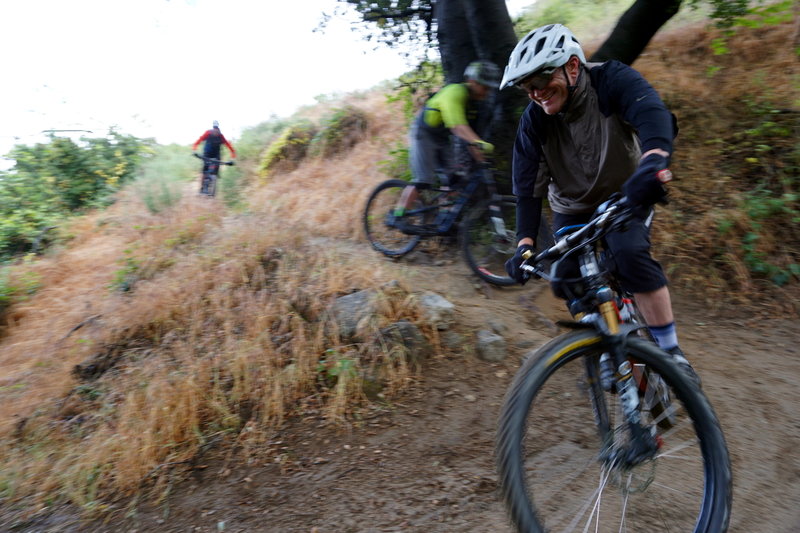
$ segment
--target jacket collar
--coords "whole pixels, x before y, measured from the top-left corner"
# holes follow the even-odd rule
[[[586,73],[587,69],[582,65],[578,73],[578,77],[576,81],[575,88],[568,98],[566,105],[566,110],[558,114],[567,122],[573,122],[579,119],[585,112],[587,105],[587,87],[589,83],[589,77]]]

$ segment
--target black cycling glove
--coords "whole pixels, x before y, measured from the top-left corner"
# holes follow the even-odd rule
[[[631,205],[649,207],[656,203],[665,201],[667,194],[665,184],[673,178],[668,168],[668,158],[657,154],[651,154],[644,159],[630,178],[624,183],[622,190]]]
[[[519,283],[523,285],[530,279],[531,275],[530,273],[523,270],[520,267],[525,260],[523,257],[523,253],[527,251],[534,253],[535,249],[533,245],[523,244],[518,247],[513,257],[505,262],[505,269],[509,276]]]

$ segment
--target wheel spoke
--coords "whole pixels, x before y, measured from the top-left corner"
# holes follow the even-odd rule
[[[464,219],[459,236],[463,253],[467,263],[470,267],[481,279],[497,285],[509,285],[515,282],[505,273],[505,261],[513,255],[516,248],[515,227],[515,205],[511,200],[496,203],[494,210],[490,210],[489,206],[485,204],[471,210]]]
[[[389,216],[393,213],[403,191],[407,184],[400,180],[390,180],[379,185],[372,193],[366,205],[363,217],[363,224],[366,236],[373,248],[389,257],[399,257],[408,253],[419,243],[421,237],[416,235],[407,235],[398,229],[389,225]],[[412,226],[421,224],[424,216],[420,210],[421,205],[416,205],[409,209],[405,221]]]
[[[516,456],[522,463],[516,467],[514,448],[497,443],[502,480],[515,479],[514,469],[519,467],[527,492],[519,494],[502,485],[506,499],[514,502],[509,509],[533,509],[535,513],[514,515],[515,519],[540,519],[539,529],[555,532],[577,531],[601,533],[693,531],[696,523],[725,523],[730,482],[726,451],[712,411],[702,409],[708,404],[688,405],[683,399],[695,400],[696,394],[686,394],[687,381],[670,366],[664,366],[660,350],[651,344],[637,339],[628,341],[629,358],[643,368],[654,367],[663,384],[660,391],[641,390],[642,424],[646,435],[653,435],[658,448],[649,459],[627,460],[637,434],[623,415],[618,395],[601,389],[596,379],[586,380],[586,373],[592,374],[600,349],[590,346],[557,356],[558,339],[543,347],[540,357],[528,357],[521,373],[530,372],[528,381],[519,378],[506,405],[525,410],[525,418],[514,418],[502,413],[500,434],[507,438],[515,433],[504,426],[510,420],[524,420],[524,431],[519,433],[524,454]],[[644,410],[648,402],[652,405],[661,401],[663,409],[654,417]],[[532,386],[536,392],[521,403],[515,396]],[[582,339],[593,333],[570,333],[563,337]],[[597,433],[598,422],[605,432]]]

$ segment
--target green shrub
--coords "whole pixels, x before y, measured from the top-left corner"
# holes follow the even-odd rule
[[[304,120],[285,128],[281,134],[267,149],[262,158],[259,169],[260,176],[267,177],[276,171],[292,171],[305,158],[311,141],[317,133],[316,127],[309,121]]]
[[[9,155],[16,162],[10,171],[0,173],[0,260],[38,248],[47,243],[48,230],[70,216],[86,209],[108,205],[111,197],[123,184],[134,179],[142,161],[151,151],[152,141],[119,134],[112,129],[104,138],[82,138],[78,141],[65,137],[51,136],[48,142],[31,146],[16,145]]]
[[[40,279],[38,275],[29,271],[13,274],[10,267],[0,267],[0,317],[4,313],[6,309],[16,302],[23,300],[37,291],[41,285]]]
[[[412,176],[409,158],[409,150],[405,142],[399,142],[395,148],[389,151],[389,158],[381,161],[378,163],[382,171],[391,178],[396,179],[400,179],[411,182]]]
[[[328,116],[323,119],[321,127],[312,140],[309,148],[312,155],[327,158],[348,151],[365,137],[369,121],[365,112],[352,106],[346,106],[334,110]]]
[[[399,84],[392,93],[387,95],[387,101],[391,103],[401,102],[403,106],[403,111],[406,121],[410,124],[419,109],[424,103],[444,82],[444,78],[441,63],[422,62],[413,70],[402,75],[398,80]]]
[[[237,153],[237,160],[257,160],[265,146],[271,145],[277,138],[289,125],[288,121],[273,115],[269,120],[252,127],[244,129],[240,138],[236,141],[235,146]]]
[[[767,280],[780,287],[795,279],[800,280],[800,266],[796,261],[800,238],[800,175],[800,146],[794,134],[797,124],[795,112],[782,110],[778,104],[771,102],[769,92],[765,90],[758,99],[744,98],[739,129],[723,140],[720,149],[723,159],[722,166],[726,173],[736,176],[735,184],[740,189],[736,224],[739,229],[737,248],[742,261],[754,278]],[[732,222],[719,229],[729,231],[735,227]]]

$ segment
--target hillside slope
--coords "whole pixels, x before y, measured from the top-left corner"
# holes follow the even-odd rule
[[[132,191],[107,211],[77,221],[70,244],[29,266],[41,277],[42,291],[11,310],[7,334],[0,341],[0,430],[4,468],[1,528],[22,531],[506,531],[508,527],[495,491],[492,446],[497,408],[522,355],[558,332],[553,322],[563,311],[540,283],[502,290],[476,283],[451,245],[439,242],[395,263],[379,256],[364,242],[358,222],[368,190],[385,178],[378,163],[404,139],[405,127],[399,107],[374,94],[348,102],[366,110],[371,122],[363,140],[347,153],[330,159],[310,159],[295,170],[253,185],[245,212],[229,212],[219,203],[194,196],[190,185],[180,205],[160,215],[150,215]],[[679,332],[725,429],[734,462],[735,495],[732,531],[795,532],[800,526],[800,464],[789,446],[799,438],[795,412],[800,404],[797,309],[797,279],[779,289],[752,273],[736,240],[751,227],[733,228],[727,238],[716,231],[722,218],[735,215],[749,183],[782,168],[788,143],[779,135],[769,137],[770,149],[757,152],[758,169],[744,165],[757,144],[735,137],[745,117],[757,129],[761,115],[745,115],[742,100],[762,98],[766,80],[786,79],[785,72],[797,68],[796,59],[776,44],[790,40],[794,27],[790,24],[763,35],[745,34],[734,57],[713,58],[703,30],[685,30],[658,38],[636,65],[660,90],[681,121],[673,204],[660,210],[657,250],[673,277]],[[322,386],[313,370],[324,354],[349,350],[317,328],[334,297],[361,289],[379,287],[394,279],[409,291],[434,290],[456,303],[461,346],[441,350],[383,401],[370,404],[357,395],[343,410],[333,410],[333,391]],[[511,354],[504,363],[483,363],[473,357],[471,338],[489,319],[503,323]],[[778,227],[760,250],[779,266],[799,261],[797,227]],[[798,116],[792,83],[772,83],[767,95],[778,124]],[[722,75],[709,79],[706,68],[720,62]],[[414,310],[398,304],[396,313],[414,319]],[[89,362],[98,366],[84,374],[72,370]],[[712,261],[721,265],[711,277],[706,269]]]

